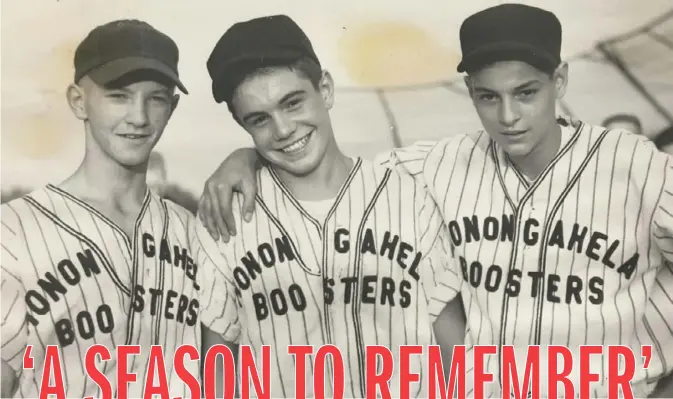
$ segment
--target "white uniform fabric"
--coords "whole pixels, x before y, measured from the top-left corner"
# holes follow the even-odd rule
[[[189,395],[190,391],[173,370],[173,355],[178,346],[185,344],[200,348],[199,295],[197,269],[188,248],[187,226],[194,217],[187,210],[148,191],[132,237],[91,206],[60,188],[49,185],[26,196],[2,205],[2,297],[1,358],[12,367],[18,376],[18,387],[15,397],[38,398],[47,345],[55,345],[59,347],[66,397],[100,397],[100,388],[87,376],[83,362],[87,349],[94,344],[107,346],[113,360],[97,363],[97,367],[108,378],[114,390],[117,384],[117,373],[115,348],[120,345],[141,345],[142,354],[129,357],[128,371],[137,374],[137,382],[129,384],[128,397],[142,397],[151,346],[162,345],[170,397]],[[27,345],[33,345],[34,370],[23,370],[23,355]],[[198,379],[200,369],[198,360],[185,362],[185,368]]]
[[[287,345],[313,345],[315,354],[321,345],[330,344],[340,347],[345,369],[345,397],[364,397],[365,348],[369,345],[381,345],[391,349],[397,366],[400,345],[435,345],[432,323],[446,303],[438,294],[432,301],[433,292],[447,265],[447,234],[435,203],[423,188],[409,176],[358,159],[323,221],[317,220],[302,207],[271,169],[262,168],[258,176],[259,189],[254,217],[248,224],[240,218],[240,202],[237,198],[233,208],[241,231],[227,244],[214,242],[202,226],[197,224],[193,239],[197,259],[209,281],[202,283],[204,300],[201,317],[205,326],[222,335],[227,341],[253,346],[257,364],[261,362],[261,345],[271,345],[271,397],[295,397],[295,361],[287,352]],[[423,384],[412,384],[410,393],[415,397],[427,397],[427,357],[413,356],[410,363],[411,371],[420,373]],[[306,373],[306,394],[313,395],[313,357],[308,357]],[[391,395],[397,397],[399,372],[396,366],[391,383]],[[332,366],[328,358],[325,382],[330,387]],[[443,290],[452,299],[457,293]]]
[[[638,363],[632,386],[636,397],[646,397],[659,378],[671,372],[673,363],[673,159],[655,148],[646,138],[623,131],[607,131],[600,127],[582,124],[578,129],[563,128],[561,149],[551,163],[534,182],[527,182],[498,145],[484,132],[460,135],[434,143],[422,143],[394,151],[392,157],[381,157],[381,161],[413,175],[426,186],[439,205],[448,228],[455,253],[454,269],[463,277],[453,282],[452,289],[461,291],[468,319],[466,342],[470,359],[472,345],[515,345],[521,367],[518,371],[522,377],[526,348],[531,345],[553,345],[567,345],[575,354],[573,381],[578,387],[579,347],[583,345],[625,345],[634,349]],[[495,354],[486,360],[486,371],[495,375],[494,382],[486,392],[486,397],[499,397],[501,364]],[[653,358],[648,369],[641,368],[640,345],[653,345]],[[606,376],[607,357],[592,356],[591,370]],[[604,378],[593,386],[592,397],[607,397],[607,386]],[[470,370],[466,378],[468,396],[473,394],[473,376]],[[547,392],[546,380],[541,380],[542,393]]]

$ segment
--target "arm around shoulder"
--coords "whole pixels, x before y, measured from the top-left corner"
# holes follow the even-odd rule
[[[232,279],[228,259],[224,252],[228,245],[214,240],[199,221],[194,220],[189,228],[189,239],[191,251],[199,268],[200,302],[200,317],[202,324],[210,330],[222,335],[226,341],[237,342],[241,329],[240,320],[238,316],[239,300],[236,287]]]

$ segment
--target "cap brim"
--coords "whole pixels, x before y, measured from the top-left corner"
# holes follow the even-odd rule
[[[268,66],[272,66],[279,63],[292,62],[304,56],[303,52],[290,49],[279,49],[279,51],[271,53],[267,52],[260,54],[250,53],[241,55],[231,59],[221,65],[218,72],[217,77],[213,79],[212,88],[214,98],[217,104],[227,100],[231,93],[242,80],[252,71],[258,68]]]
[[[87,74],[93,81],[101,85],[107,85],[118,80],[128,74],[136,71],[147,70],[154,71],[167,78],[177,86],[183,93],[188,94],[187,90],[174,71],[163,63],[154,59],[143,57],[126,57],[109,62],[91,71]]]
[[[530,64],[536,67],[554,67],[559,62],[552,55],[535,47],[525,44],[514,42],[498,42],[496,43],[490,43],[475,50],[464,56],[457,68],[457,72],[463,72],[472,71],[493,63],[503,61],[522,61]]]

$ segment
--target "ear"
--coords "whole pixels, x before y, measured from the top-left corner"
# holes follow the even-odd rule
[[[553,79],[558,99],[562,98],[565,94],[567,86],[568,80],[568,65],[566,62],[562,62],[556,69],[553,75]]]
[[[468,74],[464,78],[464,82],[471,98],[473,95],[473,91],[472,86],[473,88],[472,82]]]
[[[168,117],[172,117],[172,116],[177,107],[179,103],[180,97],[180,95],[176,93],[175,95],[174,93],[171,99],[171,107],[170,116]]]
[[[329,72],[325,70],[322,75],[322,77],[319,83],[319,89],[325,102],[326,106],[328,110],[332,108],[334,103],[334,82]]]
[[[74,83],[73,83],[68,86],[66,93],[66,98],[69,105],[72,111],[76,118],[82,121],[86,121],[88,118],[85,105],[85,94],[84,89],[80,86]]]

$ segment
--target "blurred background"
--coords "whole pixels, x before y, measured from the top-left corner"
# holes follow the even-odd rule
[[[3,202],[50,182],[56,183],[68,176],[81,160],[83,149],[83,130],[66,105],[65,90],[73,75],[72,59],[77,44],[94,26],[119,18],[141,18],[173,37],[181,50],[180,74],[191,94],[184,96],[153,156],[149,178],[152,185],[193,210],[206,178],[233,149],[252,144],[246,133],[232,121],[225,105],[217,105],[212,99],[205,62],[215,42],[228,27],[237,21],[284,12],[296,20],[312,39],[319,58],[337,81],[336,103],[332,115],[338,141],[346,153],[369,158],[383,150],[421,140],[433,140],[481,128],[456,67],[460,59],[459,28],[464,17],[501,1],[450,2],[445,0],[344,0],[242,1],[198,0],[169,2],[158,0],[3,0],[1,22],[2,68],[0,184]],[[559,105],[559,112],[595,124],[622,126],[650,137],[662,150],[673,151],[673,3],[669,0],[534,0],[518,2],[544,7],[556,13],[564,27],[563,55],[570,65],[568,93]]]

